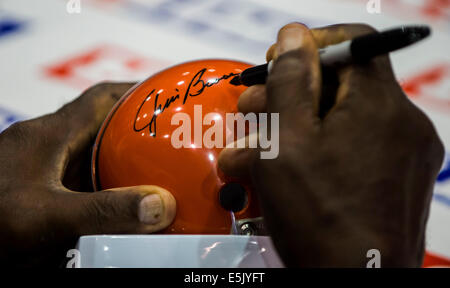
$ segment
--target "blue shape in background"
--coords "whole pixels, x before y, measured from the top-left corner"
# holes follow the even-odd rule
[[[433,196],[433,200],[434,200],[440,203],[445,204],[445,205],[450,207],[450,198],[442,194],[438,193],[434,193]]]
[[[18,31],[19,30],[21,30],[24,25],[24,23],[13,19],[0,19],[0,37],[2,37]]]
[[[161,26],[162,28],[182,34],[186,34],[197,37],[197,39],[219,46],[228,46],[228,48],[238,50],[242,53],[254,55],[265,55],[267,49],[272,43],[276,36],[278,30],[283,25],[299,18],[295,15],[272,9],[254,2],[239,0],[221,0],[211,1],[212,5],[203,5],[208,2],[205,0],[164,0],[155,5],[151,2],[145,3],[130,0],[124,2],[124,8],[127,13],[135,19],[147,21],[152,24]],[[220,23],[216,23],[217,19],[225,23],[232,22],[236,16],[246,17],[250,25],[264,26],[262,28],[267,33],[267,27],[273,28],[273,35],[267,35],[267,40],[258,40],[248,36],[245,32],[245,27],[240,28],[243,31],[235,31],[221,27]],[[302,22],[309,24],[309,26],[315,26],[318,24],[326,24],[322,21],[315,21],[301,17]],[[190,10],[190,13],[183,13],[184,9]],[[247,9],[252,6],[252,10]]]
[[[445,164],[443,168],[440,172],[438,176],[436,181],[439,182],[443,182],[449,179],[450,179],[450,157],[447,157]]]
[[[0,132],[7,128],[8,127],[15,122],[19,121],[24,119],[24,117],[7,109],[0,107]]]
[[[437,177],[436,181],[435,190],[433,196],[433,200],[450,207],[450,197],[445,194],[441,192],[444,192],[439,190],[441,184],[446,185],[446,182],[450,180],[450,154],[447,154],[444,160],[444,165]]]

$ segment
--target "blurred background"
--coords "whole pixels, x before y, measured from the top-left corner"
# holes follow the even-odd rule
[[[418,44],[391,55],[396,76],[407,94],[434,122],[446,146],[447,156],[436,184],[427,234],[428,264],[450,263],[450,49],[450,0],[240,0],[0,0],[0,131],[16,121],[30,118],[55,111],[60,106],[76,97],[86,88],[100,81],[108,80],[123,81],[139,81],[164,68],[184,61],[203,58],[231,58],[258,64],[265,62],[265,51],[274,41],[279,28],[292,21],[297,21],[313,27],[345,22],[362,22],[370,24],[379,30],[403,24],[428,23],[433,29],[432,37]]]

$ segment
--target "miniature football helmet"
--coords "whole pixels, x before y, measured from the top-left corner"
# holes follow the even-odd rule
[[[154,75],[130,89],[117,103],[104,122],[98,134],[94,147],[92,162],[92,175],[95,188],[99,190],[125,186],[146,185],[156,185],[164,188],[171,192],[177,201],[177,212],[174,222],[162,233],[183,234],[229,234],[232,227],[232,218],[229,211],[233,211],[241,234],[259,234],[254,231],[262,222],[253,219],[261,219],[256,198],[247,184],[226,177],[217,167],[218,156],[224,145],[230,131],[225,122],[226,113],[236,113],[238,97],[245,90],[245,86],[233,84],[229,81],[251,65],[245,63],[227,60],[198,60],[174,66]],[[207,145],[202,140],[207,129],[212,126],[213,121],[222,123],[223,136],[222,147]],[[188,133],[180,133],[180,122],[184,125],[190,124],[192,128]],[[212,116],[208,121],[201,116]],[[180,140],[183,135],[185,139]]]

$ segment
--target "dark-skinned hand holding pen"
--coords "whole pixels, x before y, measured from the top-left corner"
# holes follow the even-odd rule
[[[360,24],[338,25],[311,30],[301,24],[292,23],[279,30],[277,42],[267,51],[267,60],[275,60],[266,84],[252,86],[241,95],[238,106],[242,113],[259,112],[279,113],[279,156],[275,159],[261,160],[257,149],[228,148],[222,151],[218,164],[227,174],[238,177],[250,177],[259,195],[266,224],[280,255],[287,266],[333,266],[366,267],[368,250],[376,249],[381,253],[381,267],[419,267],[422,263],[425,244],[425,231],[434,183],[443,159],[444,149],[433,125],[426,115],[407,98],[395,78],[388,55],[378,56],[365,63],[348,65],[337,69],[338,83],[336,89],[327,89],[326,80],[322,81],[318,49],[345,41],[361,35],[374,32],[373,28]],[[325,115],[319,117],[319,102],[325,89],[334,93],[335,103]]]

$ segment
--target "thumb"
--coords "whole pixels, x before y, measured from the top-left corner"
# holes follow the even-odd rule
[[[172,223],[176,213],[176,202],[171,193],[161,187],[149,185],[144,186],[124,187],[89,193],[85,193],[65,191],[69,193],[61,193],[57,202],[58,209],[51,209],[57,214],[49,219],[59,219],[67,227],[78,236],[92,234],[113,234],[117,233],[126,234],[133,234],[152,233],[164,229]],[[67,209],[67,203],[70,203],[70,209]]]

